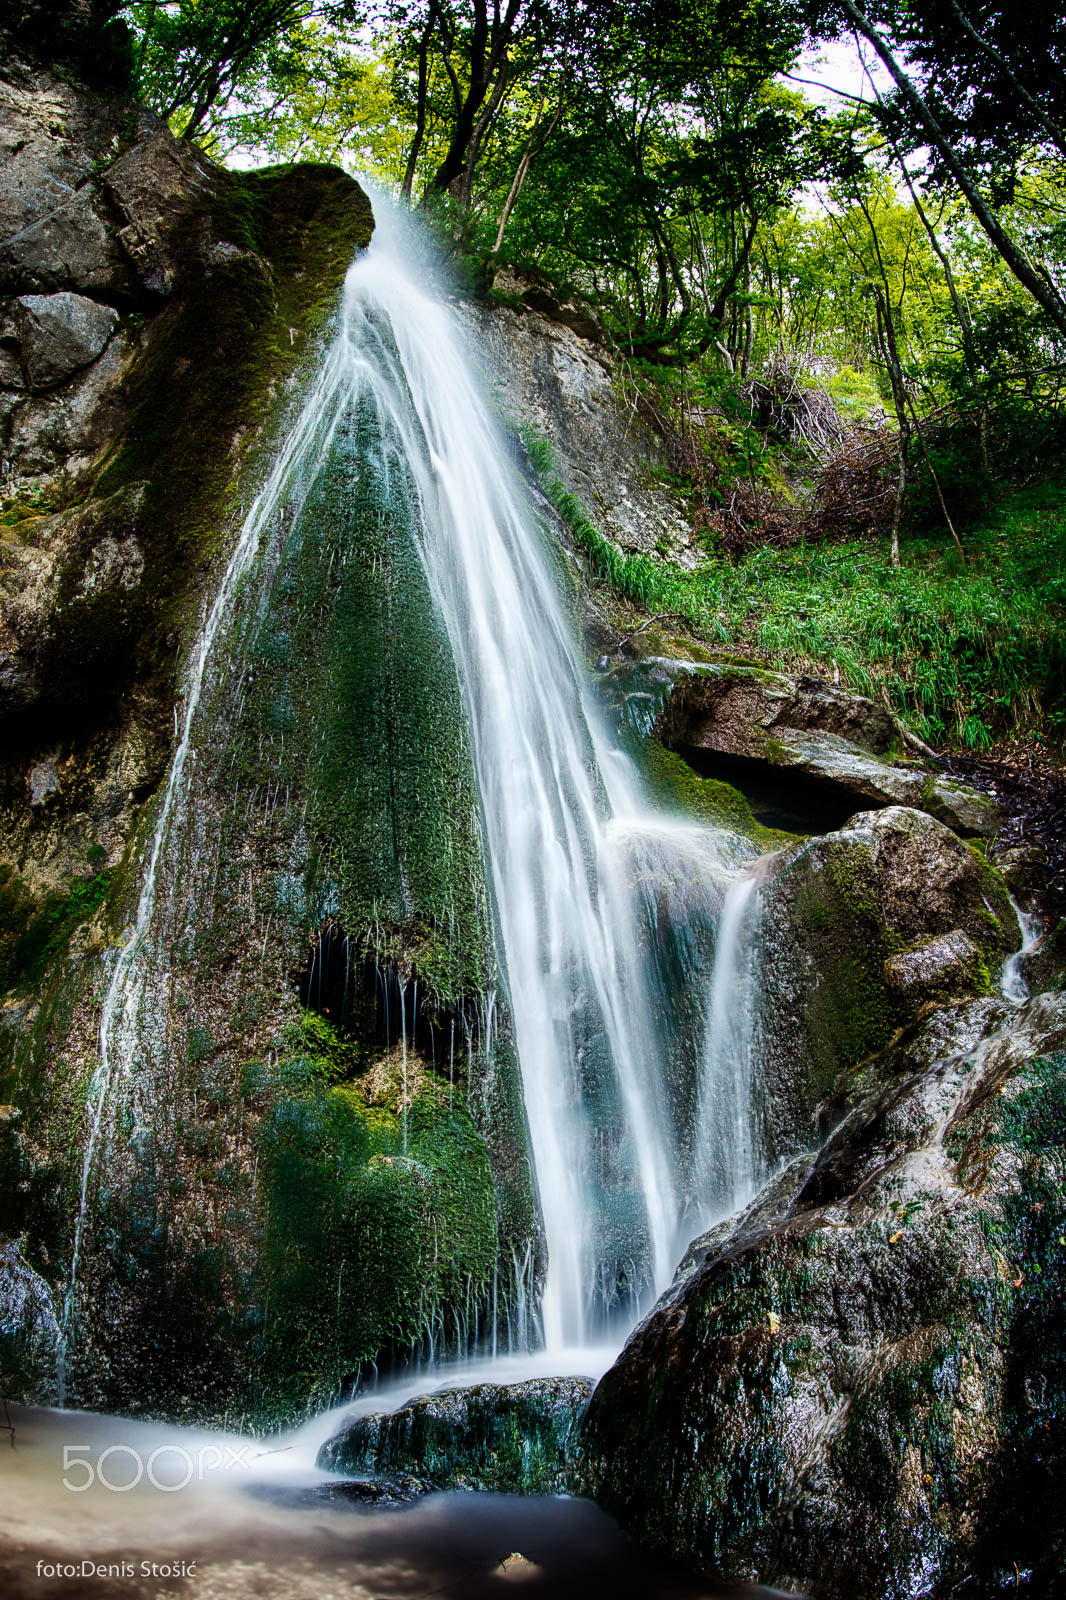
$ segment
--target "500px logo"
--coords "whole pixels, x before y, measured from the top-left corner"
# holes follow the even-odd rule
[[[91,1445],[63,1445],[64,1487],[73,1492],[83,1492],[96,1484],[112,1492],[129,1492],[145,1479],[156,1489],[165,1492],[177,1492],[219,1470],[249,1469],[248,1446],[207,1443],[194,1453],[174,1443],[157,1446],[147,1457],[130,1445],[112,1444],[95,1455]],[[124,1468],[119,1462],[126,1457]]]

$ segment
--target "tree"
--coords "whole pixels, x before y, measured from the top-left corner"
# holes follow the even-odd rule
[[[213,115],[250,82],[261,88],[264,77],[274,85],[297,79],[315,34],[307,25],[314,19],[348,25],[360,19],[363,9],[357,0],[169,0],[135,0],[125,8],[137,42],[136,77],[138,90],[155,110],[174,123],[184,139],[200,138]]]
[[[855,0],[838,0],[839,9],[856,33],[871,45],[896,85],[898,102],[907,115],[918,142],[928,144],[944,172],[951,178],[964,195],[976,219],[1013,274],[1039,304],[1058,331],[1066,337],[1066,300],[1052,279],[1033,264],[1003,226],[992,204],[982,193],[977,178],[940,123],[931,102],[904,69],[888,37],[876,26],[871,7],[864,8]],[[882,7],[891,23],[896,13],[895,6]]]

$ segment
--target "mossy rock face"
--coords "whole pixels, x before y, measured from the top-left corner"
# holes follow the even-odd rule
[[[1063,1385],[1066,1193],[1066,1056],[1039,1054],[1066,1041],[1062,997],[1041,996],[1021,1014],[986,999],[934,1014],[869,1075],[846,1120],[816,1160],[799,1162],[738,1220],[694,1247],[678,1281],[635,1335],[593,1396],[571,1485],[594,1496],[637,1536],[712,1573],[799,1589],[822,1600],[909,1600],[998,1593],[1013,1586],[1034,1596],[1053,1592],[1066,1549],[1066,1515],[1060,1491],[1066,1452]]]
[[[764,1119],[769,1146],[782,1155],[813,1142],[831,1123],[826,1102],[839,1077],[882,1048],[929,1003],[947,999],[942,963],[921,957],[934,940],[965,953],[950,970],[948,988],[954,997],[988,992],[1007,955],[1021,944],[1021,931],[1006,888],[982,855],[929,815],[894,806],[854,817],[843,831],[809,841],[783,854],[767,887],[761,1016],[765,1072]]]
[[[193,1418],[277,1422],[327,1398],[368,1364],[404,1358],[417,1346],[453,1351],[512,1307],[516,1259],[533,1302],[538,1230],[518,1072],[496,976],[472,768],[455,665],[418,556],[417,506],[402,456],[368,400],[345,398],[285,480],[217,634],[198,702],[183,780],[159,862],[151,926],[135,961],[94,1148],[69,1348],[68,1395],[82,1404]],[[171,711],[171,666],[177,640],[195,641],[201,588],[210,591],[305,393],[353,247],[370,229],[365,197],[343,174],[305,166],[211,184],[208,221],[227,243],[202,284],[185,277],[179,299],[157,319],[128,389],[128,422],[98,482],[98,505],[135,507],[142,621],[118,642],[127,680],[107,682],[123,709],[131,689]],[[103,915],[74,931],[73,894],[57,897],[46,960],[29,977],[27,933],[53,904],[37,885],[10,885],[11,956],[37,1021],[14,1041],[3,1091],[21,1113],[10,1162],[17,1179],[9,1224],[62,1297],[77,1212],[99,1023],[114,958],[99,960],[101,939],[127,940],[158,815],[158,801],[138,812]],[[418,1092],[396,1089],[391,1109],[371,1097],[365,1074],[391,1071],[405,1051]],[[70,759],[61,755],[51,817],[58,833]],[[70,665],[95,658],[82,635],[66,646]],[[67,655],[37,663],[44,685]]]
[[[566,1488],[579,1426],[594,1385],[586,1378],[549,1378],[508,1385],[482,1384],[414,1399],[391,1413],[355,1418],[321,1448],[317,1465],[327,1470],[357,1474],[412,1474],[440,1489],[463,1489],[498,1493],[557,1494]]]
[[[679,755],[652,738],[637,749],[637,759],[656,802],[665,810],[703,823],[710,827],[726,828],[765,852],[775,851],[796,841],[796,835],[763,825],[753,815],[750,803],[740,791],[729,783],[711,778],[703,778]]]

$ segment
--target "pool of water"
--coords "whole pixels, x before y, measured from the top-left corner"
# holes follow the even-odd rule
[[[189,1600],[417,1600],[503,1599],[511,1591],[560,1600],[601,1595],[667,1600],[767,1595],[771,1591],[709,1584],[641,1550],[599,1507],[582,1499],[437,1492],[395,1509],[338,1502],[323,1496],[330,1483],[295,1442],[262,1441],[110,1416],[10,1406],[13,1442],[0,1430],[0,1592],[9,1600],[119,1596],[184,1597]]]

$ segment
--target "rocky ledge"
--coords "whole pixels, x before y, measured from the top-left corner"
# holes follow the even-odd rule
[[[172,728],[173,670],[178,651],[236,507],[235,486],[265,442],[308,341],[319,336],[356,247],[368,243],[373,223],[367,196],[339,170],[307,165],[240,175],[218,167],[145,108],[121,94],[100,94],[19,54],[0,30],[0,578],[0,860],[19,863],[16,903],[67,890],[87,868],[119,860],[138,808],[160,777]],[[0,908],[0,962],[20,928],[7,926],[7,901]]]
[[[749,796],[756,818],[798,832],[825,832],[859,808],[902,805],[923,810],[965,837],[992,836],[1003,821],[997,802],[960,781],[941,774],[928,758],[902,760],[900,734],[890,714],[875,702],[810,677],[784,675],[754,665],[717,661],[702,662],[652,655],[611,665],[603,678],[604,693],[620,719],[642,737],[653,737],[681,755],[700,776],[730,782]]]
[[[1018,1012],[991,995],[934,1007],[838,1084],[835,1130],[817,1153],[796,1158],[747,1213],[696,1243],[669,1291],[592,1396],[574,1485],[595,1497],[639,1537],[713,1573],[774,1583],[833,1600],[924,1600],[1005,1592],[1049,1596],[1066,1568],[1066,1362],[1063,1357],[1062,1307],[1066,1289],[1066,1055],[1066,995],[1041,994]]]

